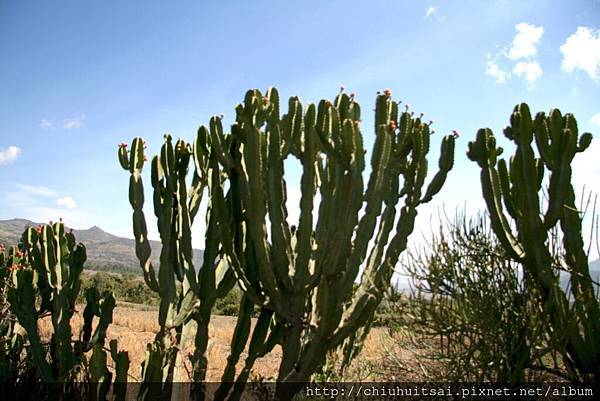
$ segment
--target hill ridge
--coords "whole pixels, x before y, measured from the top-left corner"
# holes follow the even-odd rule
[[[122,237],[110,233],[96,225],[86,229],[73,229],[76,240],[83,243],[86,247],[88,259],[86,263],[86,268],[91,270],[108,271],[141,275],[141,270],[138,259],[135,255],[135,240],[130,238]],[[13,218],[5,220],[0,220],[0,243],[10,245],[18,243],[23,232],[28,227],[34,227],[40,224],[24,218]],[[152,262],[157,269],[161,245],[160,241],[149,240],[152,252]],[[197,268],[201,265],[203,250],[194,249],[194,264]]]

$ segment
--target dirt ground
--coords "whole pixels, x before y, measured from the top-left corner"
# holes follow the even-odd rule
[[[141,364],[145,358],[146,346],[153,341],[158,329],[156,310],[138,305],[120,303],[113,312],[113,321],[108,330],[107,341],[117,339],[119,349],[128,351],[130,360],[130,381],[136,381],[140,379]],[[381,365],[388,364],[412,365],[414,361],[414,354],[409,347],[399,347],[400,342],[397,337],[391,338],[386,328],[372,328],[362,352],[355,360],[345,376],[346,380],[409,380],[418,378],[413,375],[406,376],[406,371],[402,377],[397,377],[395,372],[390,373]],[[207,381],[219,381],[225,366],[236,321],[236,317],[215,315],[211,319],[209,328],[208,363]],[[257,360],[252,371],[252,377],[270,381],[275,379],[281,356],[281,346],[276,346],[271,353]],[[73,316],[71,323],[74,336],[78,335],[82,326],[81,310]],[[49,337],[52,331],[51,322],[46,319],[39,324],[42,337]],[[238,373],[242,366],[246,355],[243,353],[237,368]],[[191,348],[185,351],[192,352]]]

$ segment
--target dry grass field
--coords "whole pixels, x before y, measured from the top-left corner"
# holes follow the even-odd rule
[[[140,381],[140,367],[145,357],[146,345],[152,342],[158,330],[157,313],[155,309],[141,305],[130,304],[119,302],[113,313],[113,321],[108,330],[107,341],[117,338],[119,349],[128,351],[130,360],[130,381]],[[401,347],[397,337],[393,341],[385,328],[373,328],[370,333],[360,357],[355,360],[346,375],[346,380],[409,380],[419,378],[411,374],[397,377],[397,373],[386,370],[383,365],[390,361],[395,366],[404,365],[413,371],[418,371],[418,366],[409,367],[415,364],[413,351],[407,343]],[[236,317],[215,315],[211,319],[209,330],[208,361],[207,381],[219,381],[225,366],[236,321]],[[271,381],[275,379],[281,355],[281,348],[277,345],[273,351],[257,361],[252,372],[253,378]],[[82,306],[74,315],[71,321],[72,331],[75,337],[79,335],[82,325]],[[40,322],[40,332],[43,338],[49,338],[52,332],[51,321],[47,318]],[[238,371],[242,368],[245,354],[241,356]],[[193,350],[188,346],[185,350],[188,354]]]

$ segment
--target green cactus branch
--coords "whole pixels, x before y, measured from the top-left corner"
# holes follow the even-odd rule
[[[581,217],[576,206],[574,192],[571,182],[571,164],[576,154],[583,151],[591,144],[592,134],[586,133],[579,136],[576,120],[572,114],[562,115],[558,109],[551,110],[549,114],[539,113],[532,119],[528,106],[523,103],[515,107],[510,120],[511,124],[504,131],[505,136],[516,144],[516,149],[507,166],[507,161],[497,159],[503,149],[496,147],[494,135],[488,128],[479,130],[475,141],[469,143],[468,157],[480,166],[483,195],[490,215],[492,228],[504,247],[514,259],[524,266],[526,280],[532,288],[539,292],[544,310],[550,317],[553,331],[564,336],[564,347],[561,351],[566,364],[583,377],[593,377],[596,381],[600,379],[600,347],[597,340],[600,335],[600,310],[589,272],[589,264],[582,237]],[[575,303],[573,309],[570,305],[567,294],[560,288],[558,274],[554,268],[549,245],[549,232],[560,223],[564,253],[564,262],[571,275],[571,294]],[[546,170],[548,174],[547,207],[542,211],[540,195]],[[516,227],[516,237],[512,228]],[[532,145],[535,139],[535,150]]]

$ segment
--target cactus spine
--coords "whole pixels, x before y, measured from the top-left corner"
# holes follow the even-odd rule
[[[371,158],[371,173],[365,190],[363,180],[365,151],[360,126],[360,107],[353,97],[340,91],[334,102],[323,100],[316,106],[310,103],[304,111],[298,97],[290,98],[287,114],[280,116],[278,91],[272,87],[264,96],[257,90],[248,90],[243,104],[236,106],[236,122],[231,126],[231,134],[224,134],[220,117],[212,117],[210,127],[213,149],[229,181],[228,194],[218,193],[219,204],[226,202],[228,208],[218,208],[224,250],[248,301],[256,302],[263,310],[250,340],[250,349],[245,368],[237,379],[242,382],[255,359],[271,349],[276,342],[282,345],[283,355],[277,382],[295,383],[305,381],[323,364],[326,353],[340,346],[358,331],[365,336],[374,312],[390,282],[394,267],[413,229],[418,205],[429,201],[440,190],[453,163],[454,136],[443,137],[438,171],[426,188],[427,164],[431,131],[429,125],[407,111],[400,112],[389,91],[377,96],[375,112],[375,141]],[[297,227],[288,225],[286,204],[287,186],[284,176],[284,161],[293,155],[302,165],[300,215]],[[237,325],[242,334],[233,337],[232,349],[242,349],[248,337],[247,325]],[[236,357],[229,359],[228,369],[234,370]],[[318,190],[321,199],[317,209],[314,201]],[[360,285],[353,289],[362,267]],[[228,385],[224,383],[221,395],[226,394]],[[314,223],[313,210],[319,217]]]
[[[589,272],[589,264],[582,237],[581,218],[575,203],[575,196],[571,181],[571,164],[576,154],[585,150],[593,139],[589,132],[579,136],[576,120],[572,114],[563,115],[555,108],[547,115],[540,111],[533,120],[528,106],[523,103],[515,107],[510,119],[510,125],[504,129],[505,136],[516,144],[516,150],[508,163],[503,159],[498,159],[503,149],[496,146],[495,137],[490,129],[479,130],[475,141],[469,143],[468,157],[481,167],[481,180],[483,193],[490,216],[493,230],[512,258],[524,266],[526,283],[539,294],[543,310],[550,318],[553,332],[562,335],[564,340],[560,350],[565,364],[581,376],[600,381],[600,310]],[[574,306],[570,307],[568,295],[560,288],[558,274],[554,268],[549,246],[549,231],[560,224],[564,254],[564,263],[571,276],[571,290]],[[545,210],[541,209],[539,195],[546,171],[548,174],[548,202]],[[531,143],[535,140],[537,156]],[[513,225],[517,231],[513,235]]]

